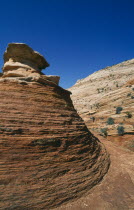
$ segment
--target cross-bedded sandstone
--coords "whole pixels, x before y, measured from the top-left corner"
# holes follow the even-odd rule
[[[31,77],[6,77],[0,79],[0,146],[0,166],[1,164],[0,173],[0,208],[5,209],[50,209],[58,206],[72,199],[80,198],[86,192],[100,182],[108,170],[110,162],[108,154],[103,145],[97,138],[92,135],[85,125],[83,121],[79,116],[73,106],[70,96],[70,92],[60,87],[46,77]]]

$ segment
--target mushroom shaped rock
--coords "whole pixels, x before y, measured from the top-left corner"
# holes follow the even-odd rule
[[[45,59],[41,54],[35,51],[27,45],[23,43],[10,43],[7,48],[4,54],[4,66],[3,70],[5,71],[8,70],[8,65],[15,66],[16,63],[16,67],[20,62],[20,66],[24,67],[27,66],[37,70],[38,71],[42,71],[40,70],[44,69],[49,66],[48,62]]]
[[[26,83],[20,82],[20,78],[0,78],[0,95],[1,99],[0,108],[0,117],[1,121],[0,130],[0,141],[1,145],[0,150],[1,157],[0,162],[1,167],[0,172],[1,187],[0,194],[0,209],[49,209],[57,207],[66,202],[79,198],[101,181],[108,170],[110,162],[109,156],[103,145],[87,128],[82,119],[77,113],[70,98],[70,92],[53,83],[48,80],[44,83],[37,80],[33,82],[27,79]]]
[[[26,77],[39,78],[43,80],[43,73],[41,73],[41,70],[44,69],[49,66],[48,62],[46,60],[42,55],[35,51],[27,45],[22,43],[10,43],[7,48],[5,52],[3,57],[4,57],[3,76],[3,78],[8,77]],[[53,82],[58,85],[60,77],[58,76],[45,76],[45,79],[47,79]]]

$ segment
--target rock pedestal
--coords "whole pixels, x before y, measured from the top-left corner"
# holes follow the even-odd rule
[[[108,170],[110,162],[108,154],[104,147],[97,138],[92,135],[85,125],[83,121],[79,116],[73,106],[70,96],[70,92],[63,89],[49,80],[44,78],[36,79],[32,79],[29,77],[6,77],[0,79],[0,138],[0,155],[1,153],[0,163],[0,209],[49,209],[60,206],[61,204],[80,197],[91,188],[101,181]],[[5,73],[6,64],[3,69]],[[9,57],[13,57],[11,53]],[[34,68],[38,74],[37,69]],[[7,74],[10,70],[8,68]]]
[[[4,79],[6,77],[26,77],[39,78],[43,79],[44,77],[43,73],[41,73],[42,69],[44,69],[49,66],[48,62],[46,60],[42,55],[35,51],[27,45],[22,43],[13,43],[9,44],[4,54],[4,58],[3,75]],[[45,79],[47,79],[53,82],[58,85],[60,77],[58,76],[54,76],[48,75],[50,76],[45,76]]]

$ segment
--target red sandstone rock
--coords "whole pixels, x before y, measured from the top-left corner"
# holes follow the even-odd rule
[[[81,197],[90,189],[100,182],[108,170],[110,162],[108,153],[101,142],[89,132],[83,121],[79,116],[73,106],[70,96],[70,92],[63,89],[52,82],[44,78],[30,78],[32,77],[22,78],[19,77],[15,78],[8,77],[0,79],[0,146],[0,166],[0,209],[51,209],[71,200]]]
[[[134,153],[124,148],[120,147],[113,143],[101,137],[101,139],[110,155],[111,165],[110,163],[110,168],[107,174],[104,178],[100,183],[90,190],[80,198],[66,204],[64,204],[57,208],[54,208],[54,210],[108,210],[132,210],[134,207],[134,157]],[[98,137],[100,138],[99,134]]]

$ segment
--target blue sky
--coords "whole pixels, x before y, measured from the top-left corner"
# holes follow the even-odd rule
[[[3,59],[2,57],[8,43],[17,42],[26,43],[45,57],[51,66],[44,70],[45,74],[61,76],[60,85],[65,88],[68,88],[74,84],[77,80],[85,77],[97,70],[129,59],[134,58],[134,0],[22,0],[0,0],[0,66],[2,67],[3,63]]]

